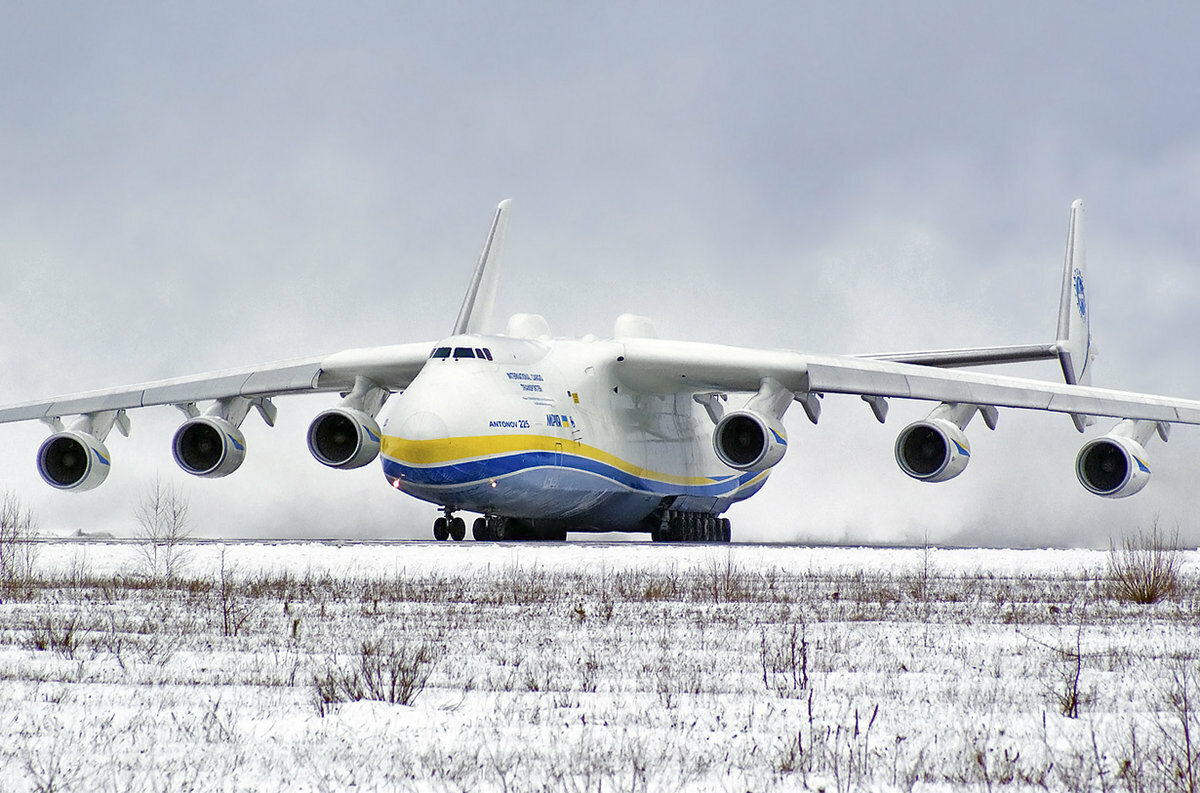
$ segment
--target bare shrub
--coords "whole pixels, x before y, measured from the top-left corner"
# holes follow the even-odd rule
[[[1142,604],[1150,604],[1177,593],[1180,582],[1180,553],[1178,549],[1178,532],[1174,533],[1170,538],[1164,537],[1156,520],[1148,531],[1140,530],[1132,537],[1124,537],[1120,547],[1110,546],[1108,566],[1108,578],[1112,593],[1118,600]]]
[[[79,629],[79,621],[76,615],[61,618],[57,618],[50,612],[30,624],[27,647],[40,651],[53,651],[73,660],[80,644]]]
[[[220,558],[219,575],[217,593],[222,623],[222,632],[224,636],[236,636],[241,633],[246,623],[254,612],[254,608],[242,597],[237,584],[236,566],[226,564],[225,550],[221,549]]]
[[[1053,671],[1048,682],[1043,680],[1042,687],[1064,717],[1078,719],[1080,707],[1094,701],[1094,692],[1080,687],[1083,668],[1082,636],[1086,622],[1081,621],[1076,634],[1076,640],[1073,647],[1049,643],[1028,636],[1024,638],[1052,651],[1055,655],[1057,663],[1048,669]],[[1086,613],[1082,616],[1086,621]]]
[[[520,668],[525,689],[531,692],[546,692],[551,691],[554,683],[553,671],[548,664],[528,661],[521,664]]]
[[[37,524],[31,510],[23,506],[19,498],[13,492],[6,492],[0,498],[0,583],[17,583],[27,581],[32,578],[37,554],[37,549],[35,544]]]
[[[1159,703],[1164,709],[1148,734],[1139,735],[1136,725],[1130,725],[1127,742],[1119,749],[1114,777],[1123,789],[1135,793],[1147,793],[1151,791],[1178,791],[1185,793],[1200,791],[1200,713],[1197,709],[1197,677],[1199,670],[1180,663],[1173,672]]]
[[[364,641],[361,646],[357,664],[346,667],[335,664],[313,675],[313,683],[315,704],[319,715],[324,716],[336,705],[345,702],[370,700],[410,706],[424,689],[437,660],[434,650],[427,642],[397,645],[386,641]]]
[[[676,599],[681,596],[681,575],[677,566],[672,565],[669,569],[652,573],[643,570],[619,571],[613,575],[613,589],[623,600],[631,602],[658,601]]]
[[[546,571],[536,568],[524,569],[514,562],[504,572],[502,579],[510,603],[517,604],[524,604],[545,603],[553,599],[555,588],[552,581],[552,575]]]
[[[798,623],[791,623],[782,635],[768,634],[766,627],[761,629],[760,656],[763,682],[765,689],[782,697],[798,697],[809,688],[809,646],[806,623],[802,621]]]
[[[1065,717],[1073,719],[1078,718],[1080,705],[1090,700],[1090,696],[1080,691],[1080,681],[1083,666],[1082,637],[1083,627],[1081,623],[1077,633],[1075,647],[1053,647],[1058,657],[1057,678],[1054,683],[1045,685],[1047,691],[1058,707],[1059,712]]]
[[[108,630],[99,630],[93,644],[96,649],[110,652],[122,670],[126,668],[125,657],[132,654],[135,660],[165,668],[184,642],[187,629],[175,623],[170,617],[170,611],[165,608],[158,608],[138,619],[124,618],[119,623],[116,614],[109,613]]]
[[[79,769],[70,767],[68,761],[64,759],[61,747],[55,746],[47,750],[39,751],[32,746],[26,747],[25,763],[32,789],[38,793],[52,793],[56,791],[75,789],[78,785],[79,779],[78,775]],[[6,770],[6,776],[15,775],[15,769]]]
[[[1194,793],[1200,789],[1200,705],[1197,701],[1197,671],[1183,664],[1174,671],[1170,689],[1166,694],[1166,704],[1170,720],[1165,724],[1160,724],[1162,744],[1155,757],[1163,780],[1163,788]]]
[[[700,585],[696,590],[697,600],[707,599],[715,603],[750,600],[754,589],[752,575],[733,562],[732,553],[727,553],[723,562],[714,560],[708,569],[700,577]]]
[[[585,657],[580,659],[579,668],[581,672],[581,690],[585,692],[593,693],[597,691],[597,676],[601,669],[600,659],[595,650],[589,650]]]
[[[1118,756],[1117,769],[1114,776],[1124,789],[1130,793],[1147,793],[1156,789],[1150,778],[1150,771],[1148,767],[1148,753],[1144,745],[1139,743],[1136,724],[1131,724],[1129,728],[1129,739],[1128,744],[1122,747]]]
[[[138,523],[137,536],[140,541],[138,549],[142,573],[152,580],[172,581],[179,577],[187,563],[189,554],[183,543],[190,537],[189,512],[189,501],[176,486],[164,483],[159,476],[147,489],[136,510],[136,518]]]

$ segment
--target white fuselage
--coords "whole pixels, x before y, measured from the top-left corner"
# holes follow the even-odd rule
[[[643,528],[647,518],[664,508],[716,515],[760,489],[770,471],[747,473],[725,466],[712,447],[713,425],[706,412],[689,394],[642,394],[625,389],[615,376],[615,365],[624,348],[620,342],[593,340],[533,340],[494,336],[459,336],[441,342],[442,357],[433,357],[405,391],[389,400],[381,414],[383,471],[394,488],[444,507],[568,526],[574,530],[627,530]]]

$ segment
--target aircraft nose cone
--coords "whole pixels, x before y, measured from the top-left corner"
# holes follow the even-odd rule
[[[399,436],[405,439],[414,441],[443,439],[448,437],[448,426],[441,416],[436,413],[427,410],[413,413],[403,420],[400,427]]]

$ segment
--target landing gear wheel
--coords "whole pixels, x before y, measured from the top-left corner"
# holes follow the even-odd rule
[[[456,541],[461,541],[465,538],[466,530],[465,523],[462,518],[456,517],[450,520],[448,526],[449,536]]]
[[[720,532],[721,536],[719,541],[726,543],[731,543],[731,521],[727,518],[719,518]]]
[[[480,517],[475,520],[472,526],[472,535],[474,540],[479,541],[489,540],[488,523],[487,519]]]
[[[507,520],[503,518],[496,518],[491,527],[491,539],[498,541],[504,541],[510,538],[511,533],[507,524]]]
[[[439,541],[446,541],[449,537],[448,520],[444,517],[439,517],[434,521],[433,532],[435,539]]]

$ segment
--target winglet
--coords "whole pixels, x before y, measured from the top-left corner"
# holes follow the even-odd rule
[[[1087,280],[1083,225],[1084,208],[1083,201],[1076,199],[1071,206],[1070,219],[1059,313],[1057,349],[1065,380],[1070,384],[1091,385],[1091,363],[1094,357],[1090,326],[1090,308],[1087,301]],[[1091,422],[1090,417],[1075,415],[1074,420],[1081,433]]]
[[[491,227],[453,330],[454,335],[489,332],[509,214],[511,199],[506,199],[499,204]]]

